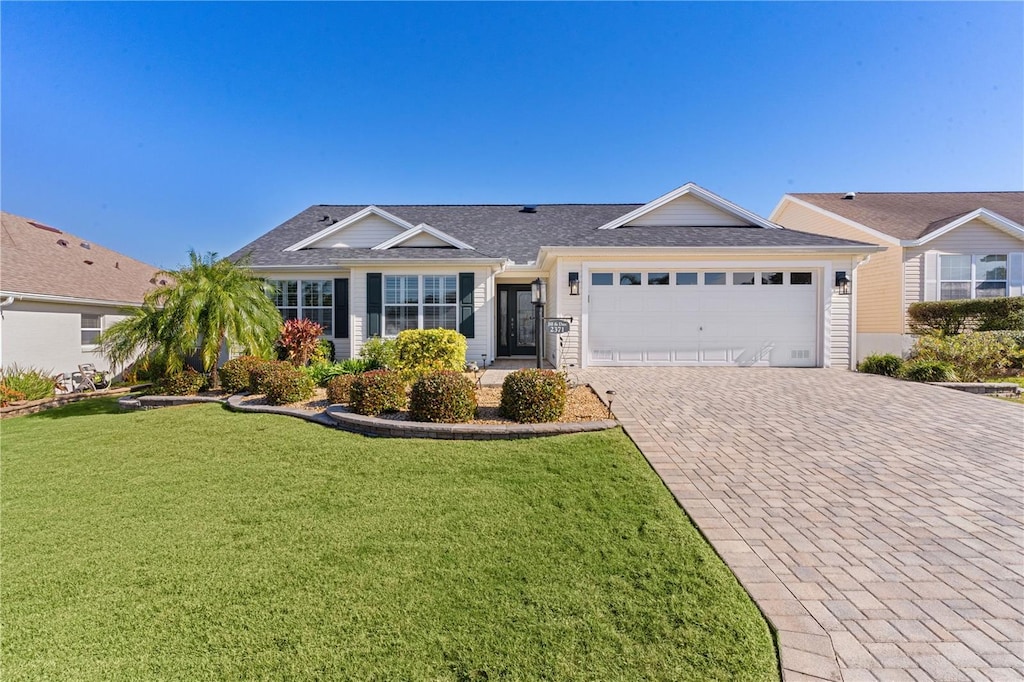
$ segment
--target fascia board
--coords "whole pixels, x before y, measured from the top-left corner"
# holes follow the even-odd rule
[[[405,230],[411,230],[415,228],[412,224],[373,205],[370,205],[346,218],[341,220],[314,234],[284,249],[287,252],[297,251],[325,237],[338,232],[372,214],[389,221]]]
[[[916,240],[905,240],[900,242],[901,246],[908,247],[914,247],[923,245],[943,235],[948,233],[973,220],[979,219],[988,224],[1004,231],[1017,238],[1024,239],[1024,227],[1005,217],[986,209],[978,209]]]
[[[864,232],[873,237],[894,245],[903,245],[901,240],[892,236],[881,232],[828,210],[787,194],[783,198],[772,214],[772,218],[774,218],[784,202],[790,202],[817,212],[846,225]]]

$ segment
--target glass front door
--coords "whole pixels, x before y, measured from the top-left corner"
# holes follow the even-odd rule
[[[497,352],[499,356],[532,355],[536,353],[535,307],[532,303],[531,285],[498,285],[498,347]]]

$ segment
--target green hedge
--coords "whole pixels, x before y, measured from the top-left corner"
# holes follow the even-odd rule
[[[159,392],[165,395],[194,395],[199,393],[207,383],[207,377],[200,373],[189,367],[183,371],[168,375],[162,378],[158,383],[158,388]]]
[[[474,382],[459,372],[449,371],[426,374],[412,385],[410,404],[410,416],[413,421],[447,423],[467,422],[473,419],[477,406]]]
[[[565,375],[551,370],[531,369],[524,369],[510,373],[503,382],[501,395],[500,414],[521,423],[532,423],[556,421],[564,412],[568,390]]]
[[[968,331],[1001,331],[1005,330],[1020,331],[1024,330],[1024,296],[1010,297],[921,302],[912,304],[908,308],[909,324],[911,332],[918,335],[930,335],[940,333],[946,335],[956,335]]]
[[[395,353],[394,368],[402,373],[404,379],[411,381],[430,373],[440,371],[460,371],[465,367],[467,347],[467,338],[455,330],[439,329],[406,330],[399,333],[394,342]]]
[[[350,388],[350,406],[355,412],[365,415],[374,416],[382,413],[399,411],[406,406],[407,400],[405,389],[405,383],[397,372],[385,370],[377,370],[357,375]]]
[[[260,385],[268,403],[272,405],[283,405],[308,400],[314,394],[315,386],[311,378],[299,368],[284,361],[270,364],[262,374],[260,381]]]
[[[1019,332],[997,331],[989,332],[968,332],[952,336],[921,336],[916,342],[911,354],[911,360],[942,363],[949,363],[961,381],[972,382],[982,381],[1012,368],[1019,367],[1024,359],[1024,345],[1021,344],[1022,336]]]
[[[220,368],[219,376],[222,388],[228,392],[237,393],[249,390],[252,380],[252,371],[265,363],[264,359],[253,356],[240,356],[224,363]]]

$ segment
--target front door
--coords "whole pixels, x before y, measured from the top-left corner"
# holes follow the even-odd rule
[[[535,308],[532,301],[531,285],[525,285],[498,285],[498,347],[497,352],[498,356],[536,355]]]

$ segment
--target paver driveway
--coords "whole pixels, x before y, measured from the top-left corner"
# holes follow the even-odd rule
[[[604,368],[587,370],[580,376],[598,391],[616,390],[613,411],[681,504],[742,581],[777,630],[786,680],[1024,680],[1024,407],[947,389],[838,370],[731,368]]]

